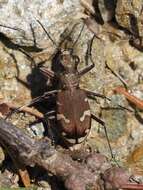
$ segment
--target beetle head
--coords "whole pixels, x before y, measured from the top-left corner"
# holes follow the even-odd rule
[[[60,55],[60,62],[64,68],[65,71],[69,73],[73,72],[71,73],[73,73],[77,71],[77,68],[78,64],[80,61],[79,57],[73,53],[73,49],[62,49]]]

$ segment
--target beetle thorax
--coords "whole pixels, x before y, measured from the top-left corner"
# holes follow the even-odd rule
[[[79,78],[77,74],[75,73],[67,73],[65,74],[61,77],[62,85],[64,89],[70,89],[77,88],[79,85]]]
[[[79,63],[79,59],[78,56],[74,55],[72,51],[68,49],[63,49],[62,51],[61,49],[60,61],[64,69],[64,70],[60,77],[61,85],[63,89],[67,89],[71,90],[78,87],[79,85],[79,78],[77,70],[77,64]]]

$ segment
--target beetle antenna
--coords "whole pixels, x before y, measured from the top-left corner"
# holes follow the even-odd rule
[[[84,22],[81,28],[80,33],[79,33],[77,38],[73,44],[72,47],[73,49],[74,47],[78,41],[81,35],[84,28]]]
[[[43,25],[39,20],[36,20],[45,32],[46,33],[48,37],[55,46],[58,47],[54,40],[52,38]]]
[[[90,58],[91,63],[94,64],[95,64],[93,60],[92,53],[92,48],[94,39],[96,36],[95,35],[95,33],[90,41],[89,41],[87,50],[85,58],[86,64],[87,65],[88,65],[88,61]]]
[[[79,26],[79,23],[75,23],[72,27],[72,28],[68,34],[66,35],[61,43],[62,44],[70,35],[71,37],[71,35],[76,27],[78,24]],[[84,23],[77,38],[73,44],[72,47],[73,48],[77,42],[80,37],[82,32],[84,28]]]
[[[34,46],[37,47],[37,44],[35,32],[33,27],[31,23],[30,22],[30,27],[32,34]]]

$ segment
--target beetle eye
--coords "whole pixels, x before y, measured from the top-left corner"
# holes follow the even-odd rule
[[[79,57],[77,56],[73,56],[75,62],[77,65],[80,61]]]

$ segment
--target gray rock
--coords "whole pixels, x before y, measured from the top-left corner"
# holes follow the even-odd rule
[[[125,28],[135,35],[135,36],[139,36],[141,37],[143,36],[143,32],[142,15],[143,17],[142,7],[143,1],[141,0],[129,0],[131,1],[125,0],[119,0],[118,2],[117,0],[116,13],[116,17],[118,24]]]
[[[115,14],[115,12],[116,0],[99,0],[98,3],[99,9],[101,14],[104,21],[105,22],[111,21],[113,18]]]

